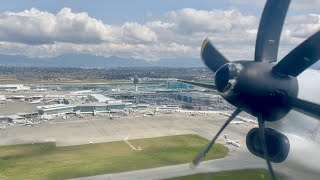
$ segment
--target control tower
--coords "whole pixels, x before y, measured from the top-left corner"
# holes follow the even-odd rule
[[[139,78],[136,76],[135,75],[133,82],[135,86],[135,92],[139,91],[138,90],[138,86],[137,85],[139,82]]]

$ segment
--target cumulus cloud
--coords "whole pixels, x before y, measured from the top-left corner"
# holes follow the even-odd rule
[[[156,33],[146,26],[135,22],[126,22],[122,27],[122,33],[124,40],[126,40],[130,42],[136,43],[153,42],[157,41],[157,37]]]
[[[198,32],[223,32],[246,27],[252,27],[256,22],[256,18],[253,16],[245,16],[241,14],[241,12],[235,9],[226,11],[220,10],[214,10],[210,11],[198,10],[190,8],[185,8],[187,9],[182,9],[174,11],[168,12],[168,17],[177,23],[179,30],[187,33]]]
[[[112,40],[115,30],[110,26],[103,24],[103,22],[90,17],[87,13],[73,13],[70,8],[62,8],[56,15],[33,8],[32,9],[17,13],[11,12],[6,12],[0,15],[0,40],[4,41],[25,43],[26,44],[51,44],[55,42],[87,43],[99,43],[103,41]]]
[[[55,56],[66,53],[86,53],[104,56],[114,56],[141,58],[151,60],[155,60],[163,58],[182,57],[195,57],[200,58],[200,48],[203,40],[208,37],[215,46],[227,57],[231,60],[248,59],[253,59],[255,42],[259,20],[260,17],[246,14],[235,8],[224,10],[205,10],[188,8],[175,10],[165,13],[160,17],[153,17],[152,20],[144,22],[126,22],[110,25],[92,17],[88,13],[84,12],[77,13],[68,8],[64,8],[55,14],[33,8],[20,12],[7,12],[0,14],[0,54],[14,54],[43,57],[44,56]],[[297,14],[287,17],[283,30],[279,53],[283,56],[306,38],[315,32],[320,28],[320,14]]]
[[[320,1],[318,0],[294,0],[296,1],[292,1],[292,8],[297,9],[309,9],[316,8],[318,10],[319,5],[320,7]]]
[[[301,15],[293,16],[288,18],[288,23],[287,23],[289,27],[292,31],[292,36],[298,38],[306,38],[315,32],[320,29],[320,15],[312,14],[308,14],[310,15]]]
[[[146,26],[154,30],[168,30],[176,26],[175,25],[174,23],[169,23],[163,22],[159,20],[157,21],[148,22],[147,21]]]

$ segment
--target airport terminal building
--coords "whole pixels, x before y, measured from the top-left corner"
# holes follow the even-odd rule
[[[4,85],[0,85],[0,91],[26,91],[30,90],[30,87],[28,86],[26,86],[22,84],[2,84]]]
[[[72,114],[77,112],[84,113],[104,112],[106,112],[116,110],[122,110],[128,106],[124,103],[115,104],[99,103],[92,103],[88,104],[81,104],[75,105],[57,104],[53,105],[39,106],[37,107],[38,113],[38,115],[55,115],[68,114]]]
[[[68,105],[62,104],[56,104],[52,105],[40,106],[37,107],[38,113],[38,115],[51,115],[68,114],[72,114],[74,111],[75,106]]]
[[[106,112],[116,110],[123,110],[126,106],[126,104],[125,103],[117,104],[108,104],[104,103],[100,104],[101,103],[97,103],[93,104],[83,104],[75,106],[74,111],[75,112],[85,113],[100,112]]]

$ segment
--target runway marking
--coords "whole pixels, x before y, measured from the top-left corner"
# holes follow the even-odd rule
[[[125,137],[127,138],[123,139],[124,141],[132,150],[136,151],[140,151],[143,149],[140,147],[137,148],[134,146],[128,141],[129,137]]]

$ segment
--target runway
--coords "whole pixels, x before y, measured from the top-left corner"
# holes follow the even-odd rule
[[[115,173],[95,176],[82,178],[78,178],[77,180],[101,180],[105,179],[112,180],[141,180],[160,179],[164,179],[173,177],[184,176],[198,173],[215,172],[226,170],[240,169],[257,168],[265,168],[265,163],[264,161],[246,153],[242,153],[236,152],[238,153],[231,153],[227,158],[203,162],[195,169],[190,169],[189,164],[185,164],[170,166],[141,170],[125,172],[121,173]]]
[[[165,179],[175,177],[186,176],[199,173],[204,173],[225,171],[232,170],[251,169],[255,169],[259,168],[266,169],[266,164],[264,160],[256,157],[248,152],[244,150],[236,150],[235,148],[231,148],[231,152],[226,158],[202,162],[197,168],[193,169],[190,168],[189,164],[184,164],[155,168],[140,170],[117,173],[114,173],[73,179],[74,180],[138,180],[152,180]],[[276,164],[273,164],[274,169],[279,172],[286,176],[291,180],[302,180],[300,179],[317,180],[319,177],[316,175],[310,174],[293,170]]]
[[[212,138],[213,135],[224,122],[226,117],[216,114],[192,116],[186,113],[160,114],[153,116],[149,116],[143,117],[143,114],[136,113],[131,115],[112,120],[106,117],[94,117],[90,115],[82,119],[81,118],[73,117],[67,120],[57,119],[37,124],[32,127],[17,125],[10,127],[8,126],[6,130],[1,130],[0,133],[1,140],[0,145],[8,145],[28,143],[33,143],[49,141],[55,141],[58,146],[66,146],[92,143],[120,141],[128,136],[132,139],[149,138],[154,137],[175,135],[184,134],[198,134],[208,139]],[[231,124],[226,130],[225,133],[229,134],[229,139],[240,139],[240,144],[244,145],[246,133],[254,126],[238,125]],[[222,137],[218,142],[224,142]]]

